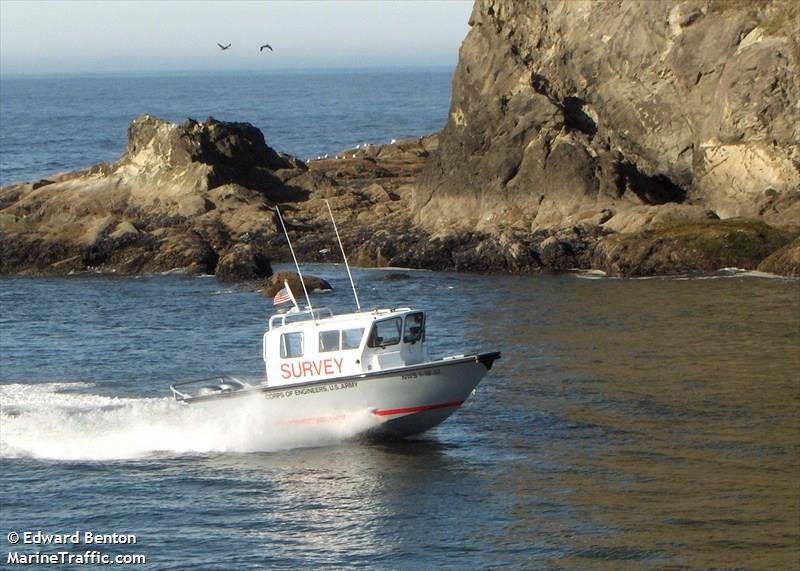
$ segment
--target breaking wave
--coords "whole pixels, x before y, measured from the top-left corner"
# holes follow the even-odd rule
[[[268,410],[268,403],[257,396],[198,406],[183,406],[169,398],[124,398],[87,394],[93,383],[0,384],[0,458],[32,458],[58,460],[112,460],[222,452],[254,452],[333,444],[353,437],[374,425],[374,416],[367,411],[333,417],[336,422],[295,422]]]

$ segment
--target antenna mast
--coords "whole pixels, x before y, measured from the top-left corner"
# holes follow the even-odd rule
[[[310,300],[302,275],[298,262],[296,257],[282,216],[279,209],[278,205],[276,203],[275,208],[278,215],[282,228],[287,239],[291,254],[293,258],[302,287],[308,304],[308,308],[312,311],[313,316],[313,308],[311,304]]]
[[[333,225],[347,271],[353,291],[355,300],[357,307],[359,313],[361,310],[360,304],[356,289],[345,253],[334,217],[328,200],[325,198],[326,205],[328,209]]]

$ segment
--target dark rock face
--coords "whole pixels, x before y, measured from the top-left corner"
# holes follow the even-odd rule
[[[620,213],[629,218],[630,207],[693,204],[723,218],[747,216],[781,226],[799,225],[800,206],[800,54],[797,37],[800,9],[790,1],[724,2],[706,0],[597,2],[496,0],[476,0],[470,22],[471,29],[460,50],[448,123],[420,178],[413,202],[415,220],[434,233],[468,230],[499,232],[508,229],[530,232],[561,225],[565,219],[603,208],[611,212],[610,225]]]

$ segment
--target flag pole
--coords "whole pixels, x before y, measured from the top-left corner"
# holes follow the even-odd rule
[[[277,204],[275,206],[278,217],[287,240],[288,245],[295,264],[308,305],[309,310],[311,310],[313,316],[313,309],[302,275],[301,271],[286,228],[284,221]]]
[[[287,280],[284,280],[284,286],[294,306],[295,310],[299,311],[299,306],[297,303],[290,286],[289,285]]]

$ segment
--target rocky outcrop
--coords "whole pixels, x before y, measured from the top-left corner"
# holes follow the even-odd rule
[[[268,148],[260,131],[245,123],[222,123],[212,119],[202,124],[190,119],[181,125],[169,123],[146,114],[134,120],[128,130],[128,147],[118,161],[32,183],[9,186],[0,190],[0,228],[2,232],[0,264],[1,273],[65,273],[90,269],[128,273],[154,272],[180,268],[197,273],[214,273],[221,259],[221,274],[236,279],[246,275],[254,277],[270,272],[268,264],[263,263],[265,238],[273,235],[277,227],[270,204],[287,196],[302,196],[303,190],[290,187],[285,181],[307,170],[304,163]],[[247,244],[247,251],[233,246]]]
[[[300,160],[269,148],[261,132],[250,124],[187,120],[179,126],[145,114],[130,123],[127,149],[118,161],[30,183],[13,185],[0,189],[0,274],[64,274],[89,270],[133,274],[181,269],[191,273],[215,274],[222,281],[256,280],[272,274],[271,261],[289,261],[291,257],[275,211],[281,203],[289,234],[303,261],[341,261],[328,212],[328,202],[337,218],[344,242],[359,264],[384,265],[392,257],[380,246],[409,225],[410,197],[414,178],[438,140],[435,136],[349,150],[334,159],[313,162],[311,168]]]
[[[253,280],[273,274],[270,262],[266,255],[256,249],[250,244],[239,243],[231,247],[218,261],[213,272],[218,280],[225,282],[237,282]]]
[[[800,225],[800,80],[800,8],[784,0],[743,2],[713,0],[592,2],[558,1],[477,0],[470,21],[471,29],[462,46],[455,76],[448,123],[420,178],[413,200],[414,219],[437,237],[478,231],[494,237],[511,231],[529,239],[542,230],[558,232],[604,211],[598,232],[638,233],[666,219],[755,218],[783,228]]]

